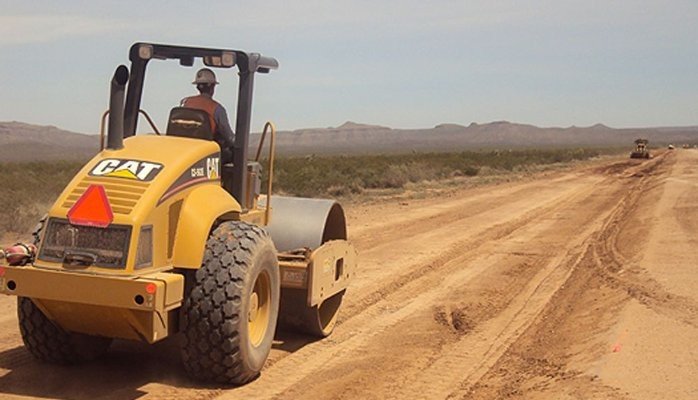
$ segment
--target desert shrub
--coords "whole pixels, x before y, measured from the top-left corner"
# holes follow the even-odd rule
[[[341,196],[351,193],[358,193],[365,189],[381,189],[402,188],[408,183],[449,178],[455,176],[477,176],[483,169],[489,173],[500,171],[513,171],[518,168],[587,159],[601,154],[600,150],[579,148],[580,149],[530,149],[508,150],[472,151],[452,153],[421,153],[377,155],[285,157],[277,158],[275,169],[274,185],[275,189],[295,196],[313,196],[322,195]]]

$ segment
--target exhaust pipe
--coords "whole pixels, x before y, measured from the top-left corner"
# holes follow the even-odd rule
[[[123,148],[124,126],[124,102],[125,86],[129,77],[129,72],[127,66],[121,65],[117,67],[111,82],[109,109],[109,121],[107,137],[107,149],[116,150]]]

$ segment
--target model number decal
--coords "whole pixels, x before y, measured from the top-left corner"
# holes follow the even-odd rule
[[[191,168],[191,177],[193,178],[202,177],[205,175],[203,167],[197,167],[195,168]]]
[[[105,159],[101,161],[90,171],[89,175],[94,176],[116,177],[142,181],[151,181],[163,168],[162,164],[136,160],[114,159]]]

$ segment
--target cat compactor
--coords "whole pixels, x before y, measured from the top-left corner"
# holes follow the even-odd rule
[[[336,201],[270,196],[273,171],[274,127],[266,123],[254,160],[248,158],[254,77],[278,68],[276,59],[242,51],[137,43],[130,48],[131,67],[118,66],[112,79],[109,109],[102,118],[102,131],[108,113],[108,131],[101,150],[72,180],[34,231],[35,244],[10,248],[0,269],[0,292],[18,297],[19,327],[26,347],[37,359],[57,363],[73,363],[94,359],[105,352],[113,338],[155,342],[178,335],[184,367],[196,379],[241,385],[258,375],[266,360],[278,325],[322,337],[332,333],[345,290],[356,267],[356,252],[347,241],[344,211]],[[237,69],[238,84],[233,163],[220,165],[220,147],[213,139],[208,115],[204,111],[174,107],[163,135],[140,107],[147,64],[160,60],[175,60],[187,68],[200,61],[209,68]],[[267,194],[261,194],[260,157],[265,137],[269,137]],[[154,133],[136,135],[139,114],[144,114]]]
[[[630,153],[630,158],[640,158],[647,159],[651,158],[650,152],[647,147],[649,140],[640,138],[635,140],[636,147],[635,150]]]

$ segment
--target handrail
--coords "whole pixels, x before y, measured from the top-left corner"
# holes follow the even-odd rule
[[[100,151],[104,150],[104,146],[105,126],[106,119],[109,114],[109,110],[106,110],[102,115],[100,125]],[[154,122],[151,118],[144,110],[140,109],[138,112],[144,116],[151,127],[157,135],[161,135],[161,133],[158,129]]]
[[[264,143],[267,132],[269,131],[271,136],[269,150],[269,170],[267,188],[267,194],[265,214],[265,223],[268,224],[270,220],[271,200],[273,177],[273,172],[275,148],[275,138],[276,130],[274,124],[268,120],[264,126],[264,127],[255,158],[255,162],[259,162],[263,145]]]
[[[154,131],[157,135],[161,135],[161,132],[160,132],[151,118],[144,110],[140,109],[139,108],[139,113],[143,115]]]

